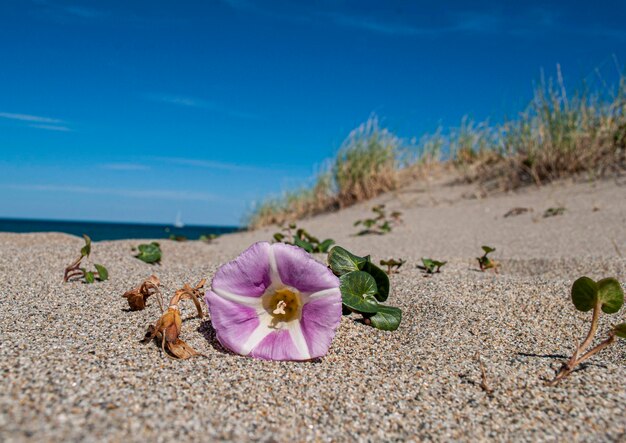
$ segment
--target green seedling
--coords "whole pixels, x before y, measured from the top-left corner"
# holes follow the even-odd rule
[[[363,323],[370,325],[377,329],[391,331],[395,330],[399,327],[402,317],[402,311],[398,308],[380,304],[388,299],[390,288],[389,276],[381,269],[372,263],[370,256],[362,257],[353,254],[340,246],[334,246],[328,254],[328,263],[331,270],[340,280],[340,289],[342,296],[342,310],[343,314],[357,313],[363,315]]]
[[[488,255],[496,250],[495,248],[488,246],[481,246],[484,253],[481,257],[477,257],[480,269],[483,272],[489,269],[493,269],[496,273],[499,265],[496,261],[488,257]]]
[[[82,260],[89,257],[91,252],[91,238],[83,233],[83,237],[85,241],[85,245],[81,248],[80,255],[77,259],[65,268],[63,281],[67,282],[71,280],[77,280],[81,279],[86,283],[93,283],[97,280],[104,281],[108,279],[108,271],[103,265],[94,263],[95,271],[89,271],[85,268],[80,267]]]
[[[365,228],[357,233],[358,236],[372,234],[383,235],[392,231],[392,227],[402,223],[402,213],[398,211],[394,211],[389,217],[387,215],[384,203],[371,208],[375,215],[374,217],[355,221],[353,226],[361,226]]]
[[[583,312],[593,311],[590,328],[583,342],[577,345],[572,356],[560,368],[553,379],[546,384],[555,385],[573,372],[578,365],[612,344],[619,338],[626,339],[626,323],[615,325],[608,331],[608,337],[597,345],[587,350],[592,343],[596,334],[601,313],[614,314],[620,310],[624,302],[624,292],[619,282],[613,278],[605,278],[597,282],[587,277],[581,277],[574,282],[571,291],[572,302],[577,310]]]
[[[312,235],[302,228],[298,228],[295,223],[291,223],[286,227],[282,227],[282,232],[278,232],[273,235],[274,241],[294,245],[300,247],[310,253],[326,253],[335,242],[333,239],[326,239],[321,241],[316,237]]]
[[[160,263],[162,256],[162,252],[159,243],[156,242],[152,242],[148,244],[140,244],[137,248],[139,252],[135,257],[149,264]]]
[[[399,268],[406,262],[404,259],[398,259],[398,260],[391,258],[392,259],[385,260],[381,260],[380,263],[381,266],[386,266],[387,268],[387,274],[389,275],[393,273],[397,273],[399,272]]]
[[[169,239],[173,241],[182,242],[187,241],[187,237],[185,236],[180,235],[170,234]]]
[[[218,235],[213,233],[213,234],[201,234],[198,240],[209,244],[213,242],[213,240],[214,240],[218,238]]]
[[[448,262],[435,260],[428,258],[422,258],[422,266],[417,266],[428,274],[439,273],[441,268]]]
[[[516,216],[517,216],[533,210],[531,208],[523,207],[515,207],[510,210],[506,213],[505,213],[503,217],[506,218]]]
[[[566,211],[566,207],[553,207],[549,208],[544,212],[543,217],[546,218],[561,215]]]

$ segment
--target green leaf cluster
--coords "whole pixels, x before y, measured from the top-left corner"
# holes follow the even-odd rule
[[[399,272],[399,268],[406,262],[406,260],[399,258],[401,259],[396,259],[390,258],[392,259],[384,260],[380,260],[380,262],[379,262],[381,266],[385,266],[387,267],[387,271],[386,271],[389,275],[395,272]]]
[[[626,323],[614,325],[610,331],[606,339],[592,347],[599,324],[599,319],[602,312],[606,314],[616,314],[624,304],[624,292],[619,282],[614,278],[606,278],[596,281],[588,277],[584,276],[577,279],[573,284],[571,290],[571,299],[576,309],[582,312],[587,312],[593,310],[590,327],[585,339],[577,345],[573,354],[561,367],[557,372],[555,376],[548,384],[555,385],[574,371],[577,366],[615,342],[617,338],[626,338]]]
[[[366,323],[378,329],[392,331],[398,328],[402,318],[402,312],[399,308],[382,305],[388,298],[390,290],[390,284],[388,276],[384,271],[372,263],[370,256],[362,257],[356,255],[339,246],[335,246],[330,251],[328,255],[329,266],[335,275],[339,276],[344,313],[354,312],[362,314]]]
[[[207,242],[205,243],[210,243],[217,238],[218,238],[218,235],[214,233],[210,233],[212,234],[203,234],[197,239],[200,241]]]
[[[399,211],[393,211],[390,216],[388,216],[384,204],[373,206],[372,211],[376,215],[373,217],[355,221],[353,226],[362,226],[365,228],[357,233],[360,237],[361,235],[374,234],[383,235],[391,232],[393,224],[398,224],[402,222],[401,215],[403,214]]]
[[[305,250],[310,253],[326,253],[336,242],[331,238],[321,241],[316,237],[307,232],[305,229],[297,228],[297,224],[291,223],[280,232],[275,233],[273,237],[276,242],[280,242],[297,246]]]
[[[108,272],[106,268],[102,265],[98,264],[93,264],[97,271],[89,271],[84,268],[80,268],[80,271],[82,271],[85,282],[89,284],[93,283],[96,281],[104,281],[108,279]]]
[[[137,248],[139,252],[135,257],[149,264],[157,263],[161,262],[162,254],[159,243],[155,242],[152,242],[148,244],[140,244]]]
[[[88,258],[91,252],[91,246],[92,242],[89,236],[83,233],[85,244],[80,251],[81,256],[71,264],[66,267],[64,274],[64,283],[77,278],[82,278],[85,283],[93,283],[97,280],[100,281],[104,281],[108,279],[108,271],[102,264],[93,264],[97,271],[90,271],[80,266],[83,259]]]
[[[546,218],[561,215],[566,211],[566,207],[553,207],[549,208],[544,212],[543,217]]]
[[[429,258],[422,258],[422,266],[418,266],[418,268],[422,269],[428,274],[439,273],[441,268],[448,262],[446,261],[440,261]]]

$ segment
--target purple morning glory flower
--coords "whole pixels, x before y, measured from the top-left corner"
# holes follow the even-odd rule
[[[341,318],[342,304],[338,278],[324,265],[316,261],[305,251],[298,247],[280,243],[259,242],[254,244],[233,261],[221,266],[213,279],[211,290],[207,291],[205,298],[218,339],[223,346],[239,354],[269,360],[307,360],[325,355],[335,334]]]

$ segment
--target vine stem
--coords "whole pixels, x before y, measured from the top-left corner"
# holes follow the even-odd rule
[[[77,275],[69,275],[71,274],[75,271],[79,271],[79,267],[82,260],[84,256],[82,255],[72,263],[65,268],[64,277],[64,282],[66,282],[72,277]]]
[[[576,366],[602,350],[615,341],[615,333],[611,332],[608,338],[581,356],[580,355],[589,347],[593,340],[597,331],[599,317],[602,304],[601,300],[597,300],[593,310],[592,319],[589,331],[582,344],[577,346],[572,356],[559,370],[553,380],[549,381],[547,384],[551,386],[555,385],[562,379],[572,373]]]
[[[615,340],[616,336],[614,332],[611,332],[608,338],[591,349],[580,357],[577,357],[581,348],[578,348],[570,361],[563,365],[553,380],[549,381],[546,385],[553,386],[569,375],[574,371],[575,367],[612,344]]]
[[[600,314],[602,301],[598,299],[593,309],[593,313],[592,318],[590,329],[584,341],[578,348],[576,353],[580,353],[590,345],[594,337],[597,330],[599,316]]]

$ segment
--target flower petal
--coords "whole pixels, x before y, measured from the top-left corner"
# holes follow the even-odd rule
[[[300,321],[302,332],[307,343],[311,358],[321,357],[327,353],[336,330],[340,322],[342,313],[342,303],[340,291],[337,289],[335,294],[311,300],[302,307],[302,317]]]
[[[280,243],[276,243],[271,245],[276,261],[279,276],[283,283],[305,293],[316,292],[326,289],[339,286],[339,280],[327,267],[313,259],[306,251],[299,247]]]
[[[205,300],[211,314],[211,321],[216,333],[217,338],[223,346],[241,355],[242,347],[257,328],[260,322],[257,310],[251,307],[242,305],[223,298],[219,296],[212,291],[206,291]]]
[[[270,259],[269,254],[271,245],[266,242],[258,242],[251,246],[234,260],[222,266],[217,272],[213,279],[212,288],[219,292],[220,290],[240,296],[253,297],[260,297],[271,284],[271,278]]]
[[[250,352],[249,356],[267,360],[305,360],[302,356],[301,352],[295,344],[291,336],[289,329],[285,328],[286,329],[276,330],[271,332]]]

